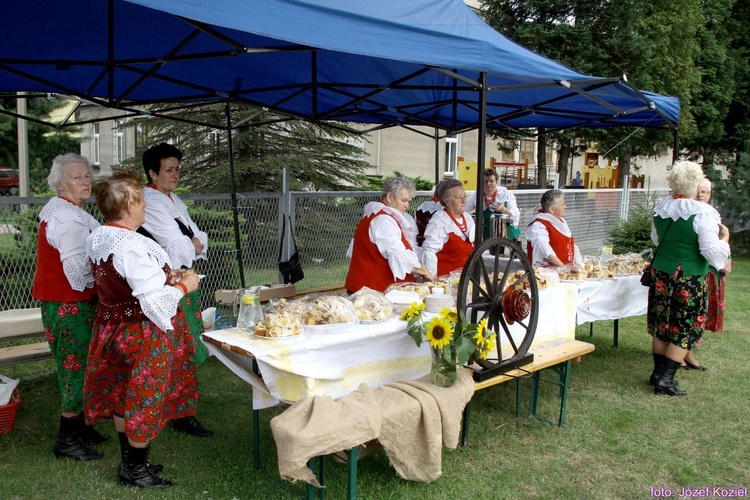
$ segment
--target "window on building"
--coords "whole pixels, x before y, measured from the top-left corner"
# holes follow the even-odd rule
[[[457,147],[458,145],[458,139],[455,137],[446,137],[445,142],[445,170],[444,170],[446,174],[456,172],[457,167],[458,155]]]
[[[136,157],[141,157],[144,152],[150,147],[148,133],[146,128],[140,121],[135,127],[135,153]]]
[[[359,137],[345,137],[344,142],[348,145],[353,146],[361,150],[355,154],[350,156],[351,158],[356,159],[364,159],[365,155],[365,142],[363,138]]]
[[[529,163],[536,163],[535,154],[535,141],[529,140],[520,140],[520,157],[519,161],[523,162],[527,159]]]
[[[554,143],[550,140],[548,139],[545,150],[545,154],[546,164],[548,165],[552,165],[553,161]]]
[[[501,157],[502,161],[514,161],[515,141],[508,139],[503,139],[501,142]]]
[[[126,136],[125,131],[126,129],[124,120],[118,121],[114,131],[115,135],[114,140],[114,156],[115,164],[122,164],[126,157]]]

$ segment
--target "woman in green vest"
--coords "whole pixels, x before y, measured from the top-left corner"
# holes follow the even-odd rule
[[[660,247],[652,264],[652,284],[649,289],[647,321],[648,331],[653,337],[654,370],[650,380],[656,394],[663,393],[673,396],[688,394],[678,388],[673,376],[682,364],[688,352],[700,344],[705,325],[707,308],[707,276],[709,264],[718,269],[724,269],[729,256],[729,232],[725,228],[720,231],[720,217],[717,211],[709,205],[692,199],[704,176],[701,166],[693,162],[676,162],[666,177],[672,193],[654,209],[651,238]]]

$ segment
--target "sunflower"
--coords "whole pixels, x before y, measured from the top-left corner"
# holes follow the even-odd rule
[[[440,316],[435,317],[428,323],[427,328],[426,337],[431,347],[441,349],[450,343],[453,337],[453,327],[451,323]]]
[[[485,340],[484,338],[485,332],[487,329],[487,319],[485,318],[480,321],[477,325],[476,333],[473,338],[477,346],[481,347]]]
[[[495,348],[496,344],[496,334],[492,333],[487,339],[486,338],[479,354],[480,359],[486,359],[489,353]]]
[[[421,302],[414,302],[401,314],[400,319],[405,321],[409,321],[414,318],[420,315],[425,308],[425,304]]]
[[[441,310],[440,315],[441,318],[453,324],[455,324],[458,320],[458,315],[456,309],[446,307]]]

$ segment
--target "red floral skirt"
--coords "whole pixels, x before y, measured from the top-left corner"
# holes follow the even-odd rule
[[[708,305],[705,329],[718,333],[723,331],[725,304],[725,274],[719,273],[711,269],[708,274],[707,278],[708,286]]]
[[[86,420],[90,423],[109,418],[116,414],[124,416],[127,437],[136,442],[151,442],[170,420],[193,415],[197,409],[198,393],[195,365],[191,358],[195,353],[195,343],[190,335],[185,315],[180,307],[172,320],[173,330],[163,331],[144,317],[140,310],[120,310],[100,303],[94,324],[84,384],[84,397],[86,409]]]

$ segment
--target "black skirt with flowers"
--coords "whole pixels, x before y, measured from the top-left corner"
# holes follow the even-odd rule
[[[700,345],[704,329],[708,304],[708,296],[706,279],[705,275],[684,276],[680,265],[677,269],[672,275],[656,269],[652,269],[654,279],[653,283],[649,289],[647,319],[648,331],[652,336],[687,350],[691,350]]]

